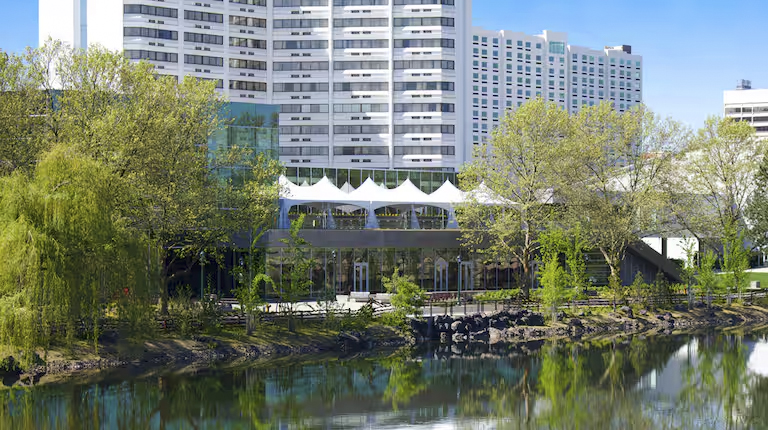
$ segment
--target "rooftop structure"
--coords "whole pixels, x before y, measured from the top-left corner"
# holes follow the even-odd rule
[[[752,125],[756,132],[757,137],[764,139],[768,137],[768,89],[752,89],[752,83],[748,80],[740,80],[737,85],[737,90],[724,90],[724,116],[732,118],[739,121],[747,121]]]

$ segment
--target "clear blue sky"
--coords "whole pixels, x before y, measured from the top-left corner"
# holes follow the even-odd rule
[[[494,29],[505,29],[537,34],[545,29],[568,32],[570,44],[599,48],[605,45],[629,44],[644,58],[644,102],[657,112],[698,127],[708,115],[720,115],[722,107],[722,90],[734,88],[738,78],[751,79],[754,87],[768,87],[768,50],[765,46],[763,33],[768,12],[768,1],[762,0],[577,0],[474,0],[473,25]],[[37,0],[0,0],[3,22],[0,26],[0,49],[16,52],[37,44]]]

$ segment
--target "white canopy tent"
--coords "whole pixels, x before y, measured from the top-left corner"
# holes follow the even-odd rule
[[[512,203],[497,196],[483,184],[476,190],[466,193],[461,191],[448,181],[432,194],[425,194],[407,178],[398,188],[391,189],[378,185],[369,177],[356,189],[346,182],[342,188],[351,192],[344,192],[332,184],[328,178],[324,177],[314,185],[298,186],[288,180],[285,176],[281,176],[278,181],[281,187],[280,196],[280,209],[279,228],[289,228],[288,213],[292,207],[300,205],[308,206],[329,212],[329,226],[334,225],[331,212],[332,207],[347,212],[362,210],[367,212],[366,228],[378,228],[378,222],[374,211],[383,207],[395,207],[403,211],[411,211],[411,228],[418,228],[418,221],[415,214],[415,208],[429,206],[440,208],[448,212],[448,229],[459,228],[455,216],[455,206],[474,199],[485,205],[506,205]]]

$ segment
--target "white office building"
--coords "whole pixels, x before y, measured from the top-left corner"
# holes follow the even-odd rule
[[[768,138],[768,89],[752,89],[750,80],[740,80],[736,90],[728,90],[724,91],[724,115],[740,121],[747,121],[752,125],[756,132],[757,137],[763,139]]]
[[[471,0],[43,0],[39,0],[39,28],[41,44],[50,36],[80,48],[96,43],[113,50],[123,50],[128,58],[153,62],[160,73],[179,76],[188,75],[215,80],[220,90],[232,101],[280,105],[280,159],[290,166],[307,167],[403,168],[456,169],[471,152],[471,133],[468,108],[469,45],[471,38]]]
[[[487,30],[473,27],[472,44],[471,101],[471,122],[473,143],[478,144],[489,138],[491,132],[499,123],[506,109],[517,107],[531,98],[540,97],[558,104],[573,114],[582,107],[594,105],[604,101],[611,101],[617,110],[622,112],[642,103],[642,56],[632,54],[631,46],[624,45],[594,49],[569,45],[566,33],[547,31],[540,35],[528,35],[520,32]]]

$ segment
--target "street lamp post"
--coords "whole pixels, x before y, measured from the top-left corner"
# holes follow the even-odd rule
[[[201,269],[200,280],[200,298],[201,302],[203,300],[204,292],[204,272],[205,256],[205,252],[201,251],[199,255],[200,257],[200,261],[199,259]]]
[[[244,258],[240,255],[239,262],[240,270],[238,275],[240,286],[242,286],[244,282]]]
[[[337,270],[336,265],[336,252],[334,249],[332,252],[333,276],[333,291],[334,295],[335,295],[337,291],[336,278],[336,274]]]

